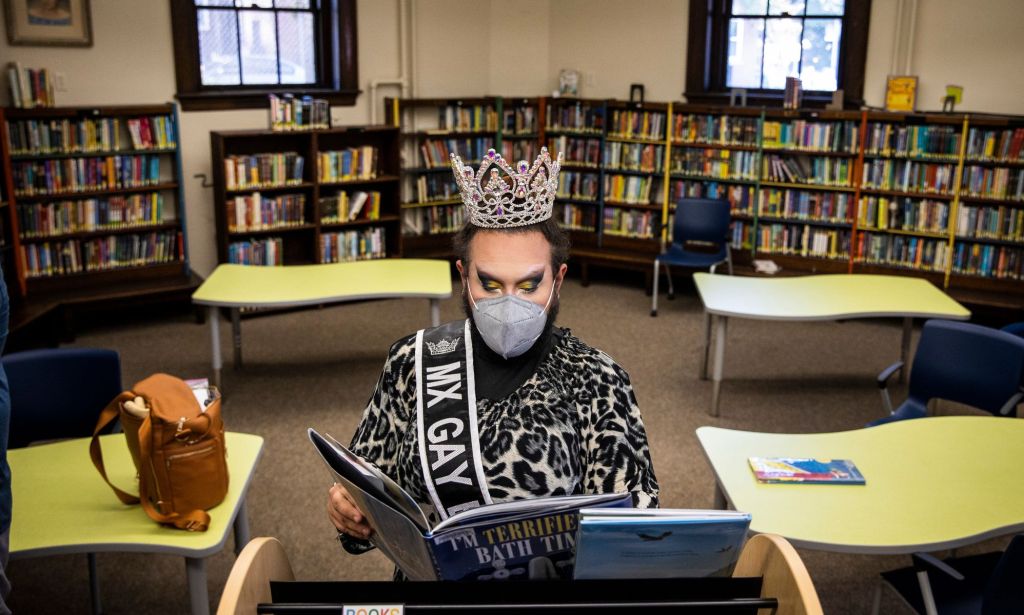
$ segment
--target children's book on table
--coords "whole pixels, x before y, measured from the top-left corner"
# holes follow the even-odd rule
[[[792,483],[862,485],[866,484],[865,478],[851,459],[827,459],[772,457],[751,457],[748,462],[757,480],[763,483]]]

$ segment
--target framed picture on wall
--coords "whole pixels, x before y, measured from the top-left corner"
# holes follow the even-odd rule
[[[11,45],[54,46],[92,46],[92,37],[89,0],[3,0],[8,42]]]

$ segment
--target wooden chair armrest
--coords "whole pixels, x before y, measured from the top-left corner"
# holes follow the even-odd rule
[[[776,598],[779,604],[777,615],[823,615],[821,604],[809,574],[799,555],[789,542],[780,536],[769,534],[758,534],[749,539],[741,553],[733,574],[734,577],[744,577],[759,576],[763,577],[762,596]]]

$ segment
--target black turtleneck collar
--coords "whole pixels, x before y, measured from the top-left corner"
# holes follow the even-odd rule
[[[474,323],[470,327],[473,343],[473,353],[476,395],[478,399],[498,400],[508,396],[521,386],[534,372],[553,347],[557,338],[562,335],[562,330],[555,327],[549,322],[541,335],[529,350],[520,356],[505,359],[489,348],[477,330]]]

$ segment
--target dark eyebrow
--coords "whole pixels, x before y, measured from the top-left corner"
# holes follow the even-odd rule
[[[547,268],[544,267],[531,271],[524,277],[515,282],[516,285],[526,282],[533,282],[538,284],[543,280],[546,269]],[[495,277],[483,271],[478,266],[477,275],[482,284],[488,281],[497,281]]]

